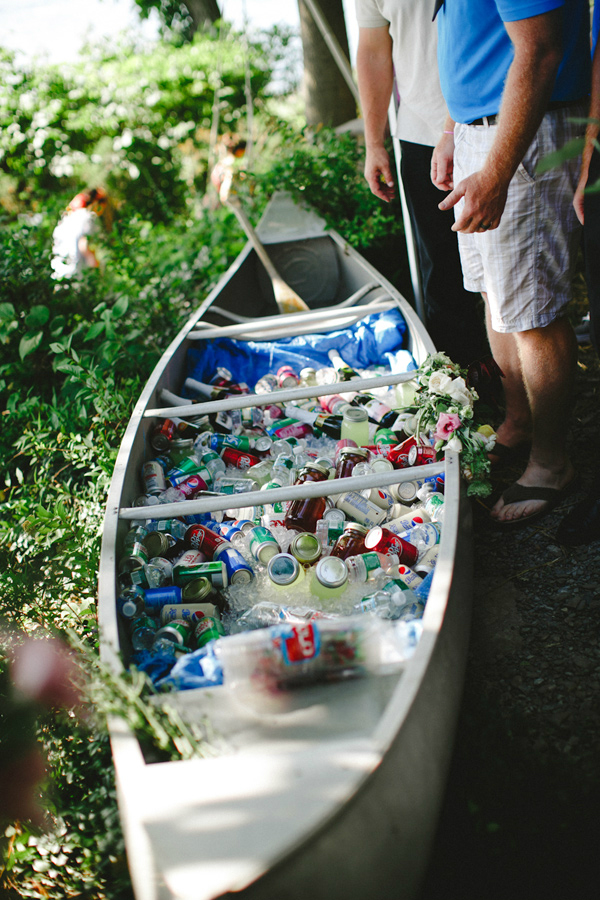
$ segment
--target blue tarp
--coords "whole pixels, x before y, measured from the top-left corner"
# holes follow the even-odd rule
[[[260,377],[269,372],[276,372],[281,365],[290,365],[297,372],[308,365],[316,369],[332,366],[326,351],[336,349],[349,367],[363,369],[385,364],[393,373],[409,371],[417,368],[411,353],[405,349],[407,325],[399,310],[393,309],[369,315],[351,327],[320,334],[313,334],[280,339],[274,342],[237,341],[229,338],[214,339],[202,343],[188,351],[187,375],[201,382],[209,382],[218,366],[224,366],[232,372],[234,381],[245,382],[252,390]]]

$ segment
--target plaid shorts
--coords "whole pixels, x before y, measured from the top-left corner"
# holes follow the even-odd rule
[[[465,289],[487,293],[493,330],[502,333],[520,332],[547,325],[562,315],[571,297],[571,286],[580,236],[580,228],[572,203],[579,175],[580,157],[569,160],[543,174],[536,174],[537,162],[572,139],[584,135],[585,125],[570,120],[587,115],[583,104],[575,104],[571,107],[551,111],[546,114],[524,158],[510,183],[506,205],[499,227],[490,232],[458,235]],[[497,132],[497,126],[456,124],[455,131],[454,182],[457,186],[462,179],[482,168]],[[460,216],[464,203],[462,199],[455,207],[456,219]]]

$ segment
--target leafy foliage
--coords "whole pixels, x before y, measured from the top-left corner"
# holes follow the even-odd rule
[[[90,48],[86,60],[73,66],[18,68],[11,54],[0,50],[0,103],[7,126],[0,136],[0,336],[1,454],[4,462],[0,487],[0,611],[7,627],[29,633],[41,630],[74,638],[88,675],[93,706],[108,715],[125,715],[154,759],[210,752],[210,732],[189,730],[172,709],[158,710],[149,700],[146,678],[133,670],[125,680],[102,668],[97,659],[96,584],[104,504],[118,445],[134,402],[160,354],[246,241],[235,218],[204,195],[211,128],[218,118],[220,132],[244,131],[247,66],[256,108],[258,174],[248,173],[240,188],[255,222],[274,189],[286,188],[307,199],[356,247],[398,242],[400,215],[375,201],[364,184],[360,146],[350,137],[327,131],[298,134],[271,115],[270,78],[278,59],[287,59],[290,34],[277,32],[275,50],[264,35],[248,45],[224,26],[220,40],[208,33],[183,46]],[[0,889],[9,897],[92,897],[96,900],[131,898],[106,733],[102,720],[50,716],[38,722],[38,737],[50,762],[51,776],[43,792],[49,823],[46,834],[35,834],[23,823],[10,824],[2,845],[6,868],[0,870]],[[62,210],[82,184],[103,183],[115,201],[113,226],[95,238],[101,266],[69,281],[53,281],[50,266],[52,232]],[[25,743],[30,740],[33,722],[21,718]],[[0,715],[10,705],[0,679]]]

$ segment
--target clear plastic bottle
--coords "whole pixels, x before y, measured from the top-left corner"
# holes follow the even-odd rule
[[[419,553],[419,560],[433,547],[440,541],[441,529],[439,523],[430,522],[413,527],[403,535],[403,538],[408,541],[416,547]]]

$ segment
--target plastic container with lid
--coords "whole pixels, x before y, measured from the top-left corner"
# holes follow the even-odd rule
[[[328,556],[321,559],[312,570],[311,592],[316,596],[323,600],[327,600],[339,596],[345,592],[348,581],[348,571],[344,561],[337,557]]]
[[[274,588],[280,590],[297,586],[305,579],[305,572],[304,568],[292,554],[286,553],[279,553],[272,557],[267,564],[267,575]]]
[[[322,546],[317,536],[307,532],[303,532],[296,536],[292,541],[289,548],[289,552],[297,559],[299,563],[305,567],[309,567],[318,561],[322,554]]]
[[[329,555],[343,559],[365,552],[365,539],[370,527],[354,522],[345,523],[342,535],[336,540]]]
[[[358,446],[369,445],[369,426],[367,410],[363,407],[358,407],[348,406],[343,410],[341,432],[341,438],[355,440]]]

